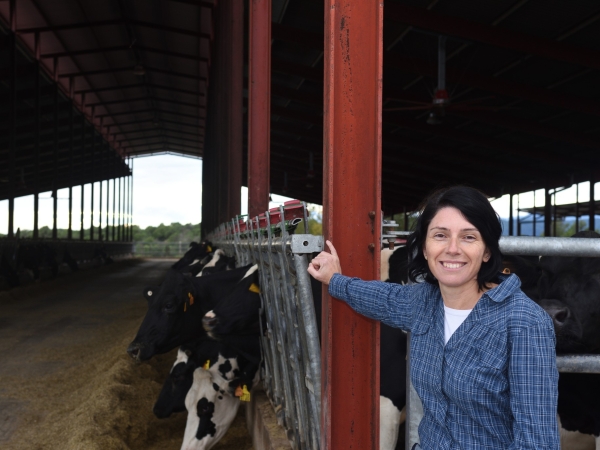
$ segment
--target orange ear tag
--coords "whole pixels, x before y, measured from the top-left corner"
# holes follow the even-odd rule
[[[192,294],[190,293],[188,293],[189,302],[190,306],[193,305],[194,301],[194,298]]]
[[[256,293],[260,293],[260,289],[258,285],[254,283],[253,282],[249,288],[249,291]]]
[[[187,303],[184,303],[184,312],[186,312],[187,308]]]
[[[212,252],[212,250],[211,246],[207,246],[207,252],[210,252],[208,253]]]

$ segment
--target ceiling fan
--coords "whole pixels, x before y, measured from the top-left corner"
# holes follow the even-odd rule
[[[390,100],[413,104],[408,106],[385,108],[382,110],[387,112],[396,111],[416,111],[421,110],[425,111],[429,110],[427,121],[428,124],[440,124],[447,110],[465,111],[482,110],[487,110],[496,111],[505,107],[481,105],[477,103],[494,98],[493,96],[465,100],[458,102],[452,101],[446,87],[446,36],[439,36],[438,41],[438,83],[430,102],[420,102],[401,99],[387,98]]]

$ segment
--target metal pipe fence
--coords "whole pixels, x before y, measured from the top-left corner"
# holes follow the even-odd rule
[[[305,203],[288,202],[279,208],[274,208],[262,215],[247,221],[237,218],[223,225],[206,237],[216,246],[224,250],[228,256],[236,256],[237,265],[258,264],[261,282],[261,346],[263,362],[261,369],[263,386],[274,407],[278,421],[287,431],[288,438],[293,449],[302,450],[307,449],[318,450],[320,439],[321,384],[320,361],[320,341],[310,280],[308,273],[308,255],[323,250],[323,237],[306,234],[292,234],[301,221],[305,224],[303,229],[308,230],[308,217]]]

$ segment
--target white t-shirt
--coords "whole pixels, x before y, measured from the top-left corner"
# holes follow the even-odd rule
[[[468,316],[471,313],[472,309],[464,310],[460,310],[449,308],[444,305],[445,315],[444,322],[445,340],[445,344],[447,343],[453,334],[464,321]]]

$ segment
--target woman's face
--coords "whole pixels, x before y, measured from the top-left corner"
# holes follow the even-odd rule
[[[440,287],[454,288],[467,287],[472,283],[478,289],[477,276],[482,263],[489,261],[490,255],[479,231],[471,223],[467,221],[458,209],[451,207],[446,207],[439,210],[430,223],[428,229],[423,251],[428,263],[430,270],[439,283]]]

